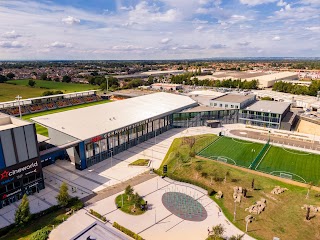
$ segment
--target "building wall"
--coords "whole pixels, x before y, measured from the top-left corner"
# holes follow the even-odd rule
[[[38,149],[36,136],[34,124],[28,125],[0,131],[0,143],[2,151],[0,153],[0,159],[1,163],[0,165],[0,169],[2,168],[9,167],[22,162],[38,157]]]
[[[80,152],[76,158],[83,161],[82,157],[83,153],[86,163],[87,164],[81,164],[81,169],[91,166],[106,159],[109,159],[113,156],[134,146],[158,135],[168,130],[172,127],[172,114],[165,116],[158,119],[151,119],[114,131],[103,134],[87,140],[84,143],[84,147],[81,151],[80,144],[78,148]]]
[[[54,129],[48,128],[48,131],[50,139],[50,144],[57,146],[63,145],[72,142],[79,140],[75,138],[63,133],[58,131]]]
[[[29,195],[44,188],[44,183],[43,179],[41,163],[39,158],[39,154],[34,124],[30,124],[23,126],[6,130],[0,131],[0,208],[1,208],[19,200],[25,193]]]
[[[239,103],[237,102],[222,101],[216,100],[211,100],[210,102],[210,106],[215,107],[227,108],[232,109],[240,109],[244,108],[255,101],[256,97],[254,94],[253,96],[248,99],[243,101]]]

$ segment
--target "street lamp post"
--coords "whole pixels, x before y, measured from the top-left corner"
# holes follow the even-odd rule
[[[235,202],[234,215],[233,223],[234,222],[236,221],[236,202]]]
[[[22,98],[20,95],[16,96],[15,98],[18,102],[19,112],[20,120],[22,117],[21,110],[20,101]]]

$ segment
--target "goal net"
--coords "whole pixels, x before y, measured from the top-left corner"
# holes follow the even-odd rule
[[[282,178],[291,179],[292,181],[292,175],[290,174],[284,173],[280,173],[280,177]]]
[[[228,159],[224,157],[220,157],[220,155],[217,159],[217,161],[223,162],[227,163],[228,161]]]

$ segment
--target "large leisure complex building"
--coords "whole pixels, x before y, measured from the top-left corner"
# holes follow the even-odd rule
[[[35,124],[21,120],[15,117],[4,114],[0,114],[0,170],[1,196],[0,208],[21,198],[24,193],[30,194],[45,187],[42,174],[42,167],[53,163],[58,159],[67,159],[74,163],[76,169],[82,170],[102,161],[173,128],[203,126],[219,126],[226,124],[241,122],[245,123],[252,122],[256,125],[260,121],[267,127],[280,128],[280,123],[289,110],[289,105],[287,104],[279,109],[284,111],[278,113],[276,123],[273,119],[273,112],[258,110],[254,113],[250,112],[247,116],[244,109],[231,109],[199,105],[198,102],[187,96],[161,92],[103,104],[32,118],[32,121],[48,128],[49,138],[42,140],[43,136],[37,136],[35,130]],[[254,100],[251,96],[247,98],[240,98],[244,101]],[[263,112],[264,118],[260,118],[259,112]],[[246,108],[251,108],[261,100]],[[280,106],[286,103],[277,102]]]

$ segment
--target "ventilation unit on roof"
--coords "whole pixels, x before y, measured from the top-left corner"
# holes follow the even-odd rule
[[[109,118],[110,121],[112,121],[112,118]]]
[[[117,118],[113,117],[114,120],[117,120],[115,119]]]

